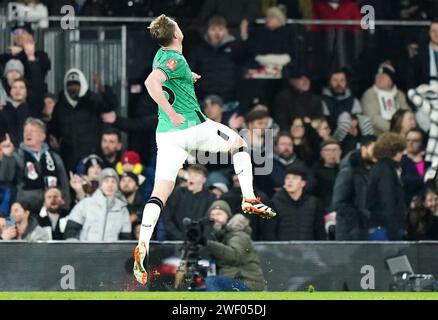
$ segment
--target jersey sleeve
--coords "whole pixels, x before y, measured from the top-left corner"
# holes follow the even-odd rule
[[[174,56],[168,56],[166,57],[162,57],[156,65],[155,68],[159,69],[164,72],[167,78],[167,80],[169,80],[181,77],[183,73],[184,66],[183,65],[183,61],[181,61],[178,57]]]

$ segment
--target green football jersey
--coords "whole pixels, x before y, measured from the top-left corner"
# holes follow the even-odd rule
[[[192,74],[189,66],[186,60],[182,54],[174,50],[167,50],[160,47],[154,58],[153,65],[153,69],[159,69],[163,71],[166,76],[166,81],[162,83],[163,92],[169,102],[176,112],[180,114],[186,119],[184,123],[177,127],[174,126],[165,112],[160,105],[158,111],[159,119],[157,128],[157,132],[167,132],[181,130],[197,125],[205,121],[206,117],[202,112],[195,93]]]

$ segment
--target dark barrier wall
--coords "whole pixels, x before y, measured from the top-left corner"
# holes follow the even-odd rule
[[[170,243],[156,244],[152,246],[150,264],[155,272],[150,286],[146,288],[137,285],[131,273],[133,261],[132,256],[135,242],[103,243],[54,242],[47,243],[0,242],[0,291],[61,291],[65,290],[88,291],[115,291],[172,290],[173,280],[172,269],[178,262],[180,243]],[[396,243],[292,242],[290,243],[257,243],[257,247],[267,283],[267,291],[301,291],[312,285],[319,291],[362,291],[361,282],[366,276],[370,276],[369,269],[374,271],[375,291],[388,291],[392,280],[391,275],[385,264],[385,259],[404,254],[408,257],[415,273],[430,273],[438,277],[438,242],[424,242],[416,243],[402,242]]]

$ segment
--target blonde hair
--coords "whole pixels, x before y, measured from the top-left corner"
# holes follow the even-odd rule
[[[148,28],[150,31],[151,37],[156,41],[162,46],[167,46],[171,44],[176,27],[176,23],[170,18],[163,14],[158,17],[152,21]]]
[[[29,117],[28,117],[25,122],[23,127],[24,127],[28,125],[32,125],[38,127],[42,132],[46,133],[46,127],[45,123],[41,120],[37,118]]]

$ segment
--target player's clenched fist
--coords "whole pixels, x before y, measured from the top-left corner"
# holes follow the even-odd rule
[[[169,116],[169,118],[173,125],[177,127],[181,125],[185,122],[185,119],[181,114],[177,113],[173,113],[173,114]]]
[[[193,72],[192,73],[192,78],[194,83],[196,83],[201,77],[201,76]]]

